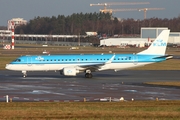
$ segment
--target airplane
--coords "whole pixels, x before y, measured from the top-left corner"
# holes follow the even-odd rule
[[[85,72],[85,78],[91,78],[93,77],[92,72],[107,70],[112,70],[117,71],[129,68],[137,67],[142,66],[149,64],[160,62],[164,61],[173,57],[172,55],[167,55],[165,54],[170,30],[163,30],[159,35],[147,49],[138,53],[128,54],[71,54],[49,55],[27,55],[19,57],[15,60],[6,65],[5,69],[17,71],[22,71],[23,77],[26,77],[28,71],[60,71],[60,75],[61,74],[65,76],[75,76],[79,73],[81,72]]]

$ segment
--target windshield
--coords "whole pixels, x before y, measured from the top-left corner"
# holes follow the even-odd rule
[[[16,59],[16,60],[13,61],[15,62],[21,62],[21,60],[20,59]]]

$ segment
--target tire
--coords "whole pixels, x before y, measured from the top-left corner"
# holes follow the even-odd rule
[[[85,76],[85,78],[92,78],[94,76],[90,73],[86,73]]]

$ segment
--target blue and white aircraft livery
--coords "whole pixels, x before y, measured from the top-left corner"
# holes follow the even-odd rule
[[[158,62],[162,62],[173,57],[170,55],[165,55],[167,44],[168,39],[170,30],[163,30],[160,34],[149,47],[149,48],[141,52],[134,54],[136,53],[130,54],[79,54],[51,55],[30,55],[22,56],[13,61],[9,64],[6,65],[6,69],[11,70],[18,71],[22,71],[23,75],[23,77],[26,77],[28,71],[60,71],[60,74],[67,76],[75,76],[79,73],[81,72],[85,72],[85,77],[88,78],[92,78],[92,72],[99,71],[108,70],[112,70],[117,71],[125,69],[130,68],[141,66]]]

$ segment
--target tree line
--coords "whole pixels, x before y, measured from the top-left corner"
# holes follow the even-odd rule
[[[48,17],[36,17],[33,19],[29,21],[27,25],[17,26],[15,30],[16,35],[17,34],[48,34],[71,35],[77,35],[79,34],[84,35],[86,31],[87,32],[89,31],[98,32],[98,34],[106,34],[111,35],[120,34],[118,35],[125,34],[140,34],[140,31],[141,27],[168,27],[171,31],[172,32],[180,32],[180,16],[170,19],[164,18],[166,19],[156,18],[151,18],[143,20],[136,20],[131,18],[127,19],[119,19],[115,17],[112,17],[112,15],[108,13],[99,13],[93,12],[95,13],[84,13],[86,14],[80,13],[75,13],[69,16],[60,15],[56,16]]]

